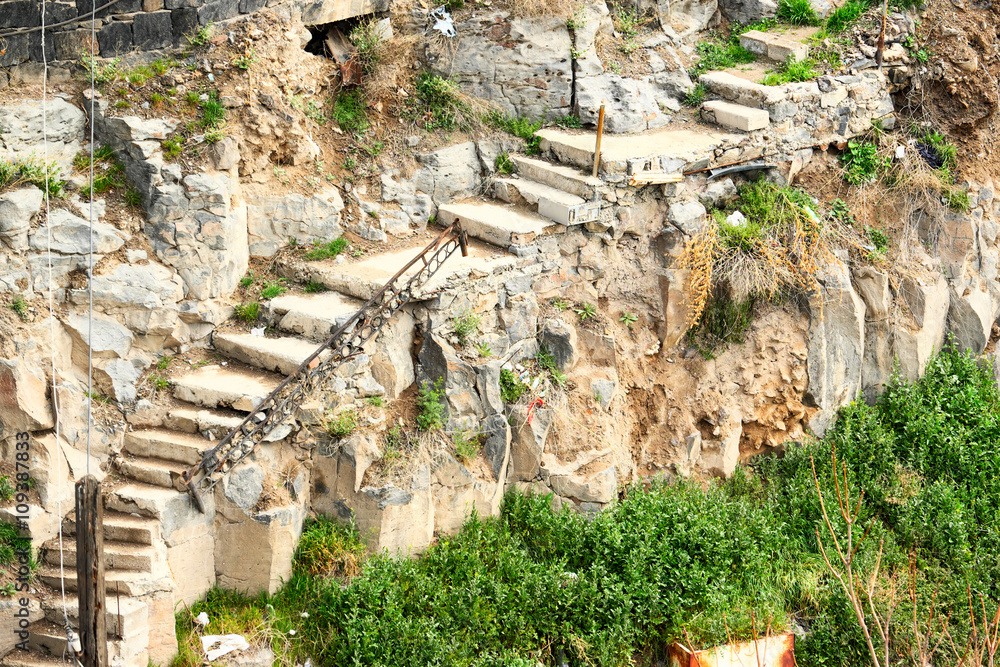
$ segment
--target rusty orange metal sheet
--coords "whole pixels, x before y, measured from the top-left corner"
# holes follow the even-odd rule
[[[669,655],[671,667],[794,667],[794,634],[783,634],[762,638],[755,641],[716,646],[712,648],[692,652],[678,642],[670,646]]]

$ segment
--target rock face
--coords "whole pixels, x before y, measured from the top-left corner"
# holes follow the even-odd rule
[[[33,216],[38,213],[42,205],[44,195],[41,190],[33,186],[0,194],[0,238],[10,249],[21,250],[27,246],[29,225]]]
[[[40,370],[31,366],[20,360],[0,360],[0,428],[0,437],[13,437],[15,433],[53,428],[54,420],[45,377]]]
[[[247,223],[249,235],[249,251],[252,256],[271,256],[293,238],[299,243],[333,240],[341,234],[340,213],[345,206],[337,189],[333,188],[325,192],[308,198],[297,193],[283,197],[259,197],[254,199],[254,203],[247,206]]]

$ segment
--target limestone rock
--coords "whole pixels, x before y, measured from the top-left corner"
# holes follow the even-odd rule
[[[997,313],[989,292],[974,287],[962,295],[952,293],[949,308],[947,330],[954,335],[957,344],[961,350],[969,349],[977,356],[982,353],[989,339],[992,325],[996,321]]]
[[[12,151],[36,151],[40,154],[44,135],[50,143],[66,143],[75,141],[81,138],[86,124],[86,115],[82,110],[60,98],[51,98],[46,107],[43,125],[43,110],[41,104],[25,102],[21,104],[5,107],[4,113],[0,115],[0,147]]]
[[[668,211],[668,221],[688,236],[695,236],[703,230],[706,223],[706,218],[707,212],[704,206],[699,202],[692,201],[690,202],[678,202],[671,205]]]
[[[652,84],[648,81],[629,79],[613,73],[606,73],[596,76],[579,78],[576,83],[577,107],[581,121],[588,124],[596,124],[600,107],[603,103],[606,108],[605,131],[612,133],[636,133],[665,126],[670,118],[660,110]]]
[[[554,359],[557,366],[561,371],[570,372],[576,365],[578,360],[577,347],[577,338],[576,329],[561,319],[555,318],[548,320],[543,324],[539,333],[539,341],[541,345],[546,347]]]
[[[857,290],[866,305],[866,317],[870,320],[881,319],[887,316],[891,302],[888,277],[885,273],[880,272],[871,267],[860,267],[852,271]]]
[[[495,414],[482,421],[481,432],[486,437],[483,449],[483,455],[493,471],[495,479],[499,481],[504,480],[508,465],[512,438],[510,424],[502,414]]]
[[[136,398],[136,388],[135,384],[141,375],[142,370],[124,359],[114,359],[100,365],[95,370],[95,377],[100,388],[120,403],[127,404],[133,403]]]
[[[617,497],[617,471],[614,464],[590,476],[583,478],[577,474],[561,475],[554,474],[550,476],[549,482],[554,492],[563,497],[584,503],[588,502],[606,504],[614,501]]]
[[[591,392],[603,409],[607,410],[614,397],[617,384],[610,380],[600,378],[596,378],[591,380]]]
[[[43,194],[41,190],[33,186],[0,194],[0,239],[13,249],[18,250],[26,248],[28,243],[28,233],[31,218],[40,211],[43,200]]]
[[[263,490],[263,484],[265,476],[265,472],[259,465],[245,461],[223,478],[223,489],[226,499],[233,503],[248,513],[257,503]]]
[[[418,375],[418,382],[433,385],[440,379],[445,395],[449,428],[470,430],[477,425],[483,413],[482,403],[476,390],[476,372],[470,365],[460,358],[454,349],[442,338],[433,333],[427,333],[418,356],[420,367]]]
[[[171,333],[177,323],[180,308],[178,304],[184,296],[184,283],[177,274],[161,264],[150,262],[144,265],[120,264],[110,273],[93,277],[93,297],[95,305],[103,309],[105,313],[122,315],[129,328],[136,332],[164,335]],[[85,306],[89,298],[88,290],[74,290],[70,295],[71,302]]]
[[[124,233],[109,225],[95,221],[91,230],[91,223],[63,209],[51,211],[49,215],[49,223],[51,230],[51,249],[56,252],[73,255],[84,255],[89,253],[92,241],[94,253],[109,254],[119,249],[129,239]],[[43,226],[30,235],[30,247],[34,250],[44,251],[48,247],[48,234]]]
[[[64,323],[74,342],[73,361],[86,368],[87,352],[89,346],[95,358],[125,357],[131,348],[134,338],[132,332],[114,319],[97,313],[93,314],[92,328],[87,316],[73,313],[68,316]]]
[[[440,205],[448,202],[462,194],[468,193],[478,189],[481,167],[475,143],[467,142],[416,156],[423,167],[414,174],[413,180],[416,190],[429,196],[433,203]]]
[[[54,418],[49,397],[46,378],[40,370],[19,359],[0,359],[0,438],[13,436],[20,432],[46,429],[54,427]]]
[[[484,413],[487,417],[501,414],[504,409],[504,402],[502,398],[499,384],[501,367],[502,362],[497,359],[475,366],[477,390],[483,405]]]
[[[900,376],[911,381],[918,379],[922,375],[931,356],[942,348],[945,338],[951,296],[948,281],[939,273],[932,285],[926,285],[920,281],[907,278],[901,282],[900,295],[908,306],[917,327],[916,331],[912,331],[907,327],[896,327],[894,331],[894,356],[899,365]]]
[[[508,335],[512,344],[525,339],[535,337],[537,328],[537,317],[539,310],[536,299],[533,293],[517,295],[508,299],[506,306],[499,311],[500,323]]]
[[[337,188],[332,188],[309,198],[297,193],[281,197],[257,197],[247,208],[247,223],[250,242],[250,254],[256,256],[271,256],[293,238],[299,243],[333,240],[341,235],[341,212],[344,208],[344,203]]]
[[[554,418],[552,410],[545,408],[536,408],[532,413],[531,422],[528,423],[527,408],[522,406],[512,406],[510,417],[512,427],[510,477],[512,481],[531,481],[538,476],[542,457]]]
[[[208,157],[212,162],[217,170],[222,171],[228,171],[238,165],[240,161],[240,154],[236,142],[231,138],[226,138],[210,146],[208,153]]]

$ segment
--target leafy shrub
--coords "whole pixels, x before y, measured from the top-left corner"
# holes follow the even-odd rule
[[[809,0],[779,0],[777,15],[778,20],[797,25],[810,26],[818,26],[821,22],[820,18],[816,13]]]
[[[500,376],[501,399],[507,403],[516,403],[526,391],[530,388],[524,383],[509,369],[501,369]]]
[[[60,197],[63,193],[66,182],[58,178],[60,170],[55,161],[47,165],[43,164],[41,160],[33,157],[21,158],[0,158],[0,192],[13,188],[25,183],[31,184],[45,191],[47,187],[49,197]]]
[[[370,127],[365,106],[360,91],[356,90],[342,90],[334,100],[331,110],[331,118],[336,121],[343,131],[356,135],[364,133]]]
[[[469,336],[478,331],[481,320],[480,316],[471,311],[466,311],[459,317],[453,319],[453,324],[454,330],[459,340],[459,345],[465,345]]]
[[[850,0],[839,7],[834,8],[827,17],[826,22],[826,27],[829,32],[833,34],[838,34],[842,32],[865,12],[868,6],[863,0]]]
[[[8,501],[12,499],[15,492],[15,487],[9,476],[5,475],[0,477],[0,501]]]
[[[190,45],[195,46],[206,46],[210,41],[212,37],[214,23],[210,21],[207,25],[199,27],[191,34],[186,37]]]
[[[358,425],[356,413],[352,410],[346,410],[327,420],[324,424],[325,429],[330,436],[334,438],[339,439],[346,437],[352,433],[357,429]]]
[[[575,129],[582,127],[582,122],[580,118],[577,114],[570,114],[560,118],[553,119],[553,124],[564,128]]]
[[[575,311],[581,322],[595,318],[597,314],[595,305],[591,303],[583,303],[573,310]]]
[[[482,448],[479,434],[471,434],[463,431],[455,434],[453,440],[456,453],[456,458],[462,463],[466,465],[470,463],[478,456]]]
[[[233,65],[242,70],[247,70],[255,63],[259,61],[254,49],[247,49],[245,52],[237,56],[233,60]]]
[[[318,293],[327,291],[327,287],[323,283],[312,281],[307,282],[303,288],[306,293]]]
[[[346,237],[341,236],[334,240],[316,245],[313,249],[305,253],[304,258],[309,261],[319,261],[335,257],[345,250],[348,246],[349,242]]]
[[[365,558],[365,548],[357,528],[353,523],[342,523],[324,516],[306,519],[293,560],[294,572],[323,577],[352,577],[358,575]]]
[[[494,164],[495,169],[498,174],[506,175],[514,173],[515,170],[515,166],[508,153],[505,151],[497,155]]]
[[[443,428],[445,415],[444,392],[442,387],[443,381],[440,377],[433,385],[425,381],[419,388],[416,402],[418,410],[417,423],[419,429],[423,431],[429,431]]]
[[[856,185],[870,183],[878,179],[888,168],[890,164],[890,159],[879,155],[878,147],[874,143],[857,140],[850,140],[845,152],[839,157],[845,169],[844,177],[847,182]]]
[[[554,383],[560,387],[564,386],[567,380],[567,376],[558,367],[553,356],[546,346],[541,346],[535,356],[535,360],[540,369],[547,372]]]

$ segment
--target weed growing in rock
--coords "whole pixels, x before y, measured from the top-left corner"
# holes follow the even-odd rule
[[[624,324],[628,327],[631,328],[634,323],[637,322],[638,318],[635,314],[626,311],[621,314],[619,321]]]
[[[255,276],[253,270],[249,270],[247,274],[241,278],[239,284],[243,289],[246,289],[255,283]]]
[[[268,282],[263,285],[260,292],[260,296],[262,299],[269,300],[281,295],[288,291],[284,279],[281,278],[277,280]]]
[[[128,206],[137,209],[142,209],[142,195],[138,190],[130,186],[126,190],[123,196],[124,203]]]
[[[872,227],[865,227],[865,235],[871,243],[872,249],[869,254],[870,261],[878,261],[884,258],[888,252],[890,239],[888,235],[883,231]]]
[[[535,133],[544,125],[543,121],[532,121],[526,117],[515,117],[507,116],[497,111],[492,111],[486,115],[485,120],[489,125],[525,140],[526,144],[525,150],[528,155],[540,153],[540,139]]]
[[[580,8],[574,11],[572,16],[566,20],[566,26],[568,30],[573,31],[583,29],[586,25],[586,15]]]
[[[23,297],[18,296],[10,303],[9,308],[23,321],[27,321],[29,316],[28,303]]]
[[[456,457],[462,464],[467,465],[473,461],[480,454],[482,447],[479,433],[470,433],[466,431],[459,431],[453,435],[453,442],[455,449]]]
[[[306,293],[318,293],[327,291],[327,287],[322,283],[312,281],[307,282],[303,288]]]
[[[166,390],[171,387],[171,383],[169,379],[159,375],[154,374],[149,376],[150,382],[154,389],[158,391]]]
[[[342,412],[337,415],[326,420],[324,427],[326,431],[332,438],[341,439],[353,433],[358,428],[358,423],[356,413],[352,410],[348,410]]]
[[[214,22],[210,22],[206,25],[200,27],[191,34],[186,36],[188,43],[192,46],[205,46],[211,41],[214,26]]]
[[[384,400],[382,396],[372,396],[364,399],[367,404],[374,407],[380,408],[384,407]]]
[[[121,77],[121,58],[115,58],[107,61],[101,62],[93,55],[83,52],[78,65],[84,70],[83,75],[89,82],[92,74],[95,85],[101,87],[116,80]]]
[[[408,115],[419,122],[427,130],[465,130],[475,126],[479,121],[470,98],[461,91],[456,83],[429,72],[423,72],[416,78],[416,95],[411,104]]]
[[[581,322],[595,318],[597,314],[595,305],[591,303],[583,303],[573,310],[575,311]]]
[[[555,298],[551,301],[551,305],[557,310],[561,312],[567,310],[570,306],[569,302],[559,298]]]
[[[564,387],[568,378],[558,367],[553,356],[546,346],[541,346],[535,356],[535,360],[540,370],[547,372],[553,383],[560,387]]]
[[[514,173],[515,169],[515,166],[508,153],[505,151],[495,157],[494,165],[495,169],[498,174],[506,175]]]
[[[694,78],[707,71],[725,69],[741,64],[747,64],[755,61],[757,56],[740,46],[737,39],[735,43],[731,41],[721,45],[713,42],[699,42],[696,47],[699,55],[699,61],[690,69],[690,73]]]
[[[707,89],[704,84],[698,83],[687,93],[683,100],[684,104],[690,107],[700,107],[704,101],[707,93]]]
[[[774,86],[789,83],[810,81],[820,75],[815,69],[816,61],[811,58],[807,58],[801,61],[797,61],[794,56],[790,55],[786,61],[776,70],[771,72],[762,79],[760,83],[763,85]]]
[[[862,0],[850,0],[839,7],[834,8],[827,17],[826,22],[826,28],[829,33],[834,34],[838,34],[844,31],[866,11],[869,6]]]
[[[439,378],[432,384],[424,381],[419,388],[416,402],[418,410],[417,423],[418,428],[423,431],[430,431],[443,428],[445,413],[443,378]]]
[[[570,114],[560,118],[553,119],[552,123],[557,126],[572,129],[577,129],[582,127],[582,122],[577,114]]]
[[[477,353],[480,358],[490,358],[492,355],[492,351],[490,347],[487,343],[483,342],[476,345]]]
[[[165,356],[158,360],[156,365],[157,369],[161,371],[165,371],[169,367],[173,360],[173,357],[169,356]]]
[[[0,522],[0,566],[9,566],[13,564],[17,555],[17,551],[26,546],[30,551],[30,538],[21,536],[17,524],[8,522]]]
[[[60,169],[54,161],[47,165],[43,164],[41,160],[33,157],[21,158],[0,158],[0,192],[17,187],[25,183],[34,185],[44,191],[48,188],[49,197],[61,197],[64,191],[65,181],[58,178]]]
[[[234,66],[242,70],[247,70],[255,63],[259,61],[255,53],[255,49],[247,49],[245,52],[235,57],[232,62]]]
[[[9,501],[14,495],[16,489],[9,476],[5,475],[0,477],[0,501]]]
[[[224,123],[226,115],[226,110],[220,100],[218,91],[212,91],[205,100],[200,100],[201,118],[201,127],[207,130],[218,129]]]
[[[471,311],[466,311],[459,317],[453,319],[453,326],[460,345],[464,346],[469,336],[478,331],[481,320],[479,315]]]
[[[365,558],[365,548],[355,524],[339,522],[320,516],[306,519],[294,558],[295,572],[327,578],[331,577],[339,579],[357,576],[361,570],[361,565]]]
[[[260,304],[257,302],[249,302],[234,306],[234,316],[238,319],[248,324],[254,323],[259,319],[260,313]]]
[[[501,398],[507,403],[516,403],[526,391],[530,388],[524,383],[509,369],[501,369],[500,378]]]
[[[845,168],[844,177],[847,182],[855,185],[859,185],[873,182],[882,176],[890,166],[892,159],[880,155],[877,145],[871,142],[860,140],[850,140],[845,151],[840,157],[841,162]]]
[[[817,14],[808,0],[779,0],[777,14],[777,19],[784,22],[804,26],[817,26],[821,24],[820,18]]]
[[[337,96],[333,102],[330,115],[338,124],[343,131],[356,135],[364,133],[368,128],[370,124],[367,116],[367,112],[359,90],[342,90]]]
[[[307,261],[321,261],[335,257],[345,250],[349,245],[349,241],[342,236],[332,241],[315,245],[312,250],[306,252],[304,256]]]
[[[376,19],[368,19],[360,22],[351,32],[349,38],[357,50],[357,57],[365,74],[369,76],[375,75],[379,65],[386,55],[386,42],[383,34],[379,27],[380,20]]]

